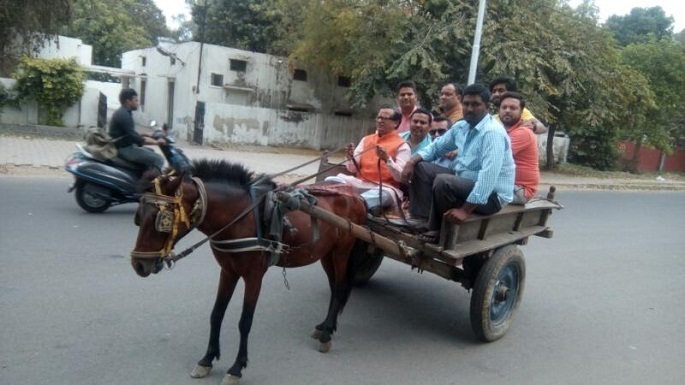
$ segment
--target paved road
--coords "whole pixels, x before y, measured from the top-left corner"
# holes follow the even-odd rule
[[[307,333],[324,315],[329,292],[319,265],[287,271],[291,291],[285,290],[281,271],[274,269],[267,274],[250,342],[250,363],[241,384],[527,384],[681,384],[685,371],[685,298],[685,237],[685,193],[562,192],[559,197],[567,208],[552,217],[555,239],[533,239],[525,249],[528,273],[524,299],[511,331],[501,341],[481,345],[472,335],[468,319],[469,295],[465,290],[434,275],[411,272],[408,267],[387,259],[369,286],[354,292],[341,320],[331,353],[321,355]],[[192,380],[187,375],[205,350],[218,270],[206,246],[179,264],[175,270],[145,279],[135,276],[126,259],[137,233],[132,223],[133,205],[114,208],[102,215],[84,214],[65,191],[69,178],[26,178],[4,177],[0,179],[0,348],[0,384],[218,384],[235,356],[238,303],[230,305],[222,337],[223,356],[208,379]]]

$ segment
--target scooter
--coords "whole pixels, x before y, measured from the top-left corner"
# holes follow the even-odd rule
[[[105,211],[111,206],[139,201],[141,194],[138,190],[138,183],[146,168],[142,165],[126,161],[118,157],[105,161],[98,159],[87,151],[82,144],[76,144],[77,150],[66,162],[65,169],[74,175],[75,181],[67,192],[75,192],[75,198],[77,203],[81,208],[90,213],[101,213]],[[163,129],[156,129],[151,136],[156,139],[165,138],[166,143],[159,146],[170,167],[180,173],[189,168],[190,162],[182,150],[175,146],[175,139],[171,133],[167,132],[165,124]],[[150,123],[151,127],[156,125],[154,121]]]

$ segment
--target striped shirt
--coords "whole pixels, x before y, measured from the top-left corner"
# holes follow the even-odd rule
[[[513,198],[515,167],[512,154],[510,139],[502,125],[488,114],[473,128],[464,120],[457,121],[443,136],[436,138],[433,142],[418,153],[424,161],[432,161],[437,159],[452,150],[458,150],[453,166],[456,175],[474,181],[475,185],[466,201],[473,204],[486,204],[491,193],[495,192],[503,206],[511,202]]]

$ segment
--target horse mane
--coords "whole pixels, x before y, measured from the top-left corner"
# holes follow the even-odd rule
[[[263,174],[257,174],[247,169],[244,165],[223,160],[196,159],[192,161],[190,169],[192,176],[200,179],[204,182],[224,182],[241,188],[248,191],[250,187],[256,180],[260,181],[260,185],[266,184],[275,189],[276,185],[271,178]]]

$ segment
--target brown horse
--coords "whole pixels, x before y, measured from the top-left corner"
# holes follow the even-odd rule
[[[275,237],[261,234],[264,228],[263,211],[270,200],[263,197],[266,192],[276,189],[276,184],[268,177],[255,175],[240,165],[222,161],[199,160],[194,162],[189,172],[179,176],[162,175],[149,184],[136,213],[136,223],[140,226],[135,248],[131,254],[131,263],[137,274],[143,277],[160,271],[164,261],[174,256],[171,252],[175,243],[195,227],[209,236],[213,254],[221,269],[217,295],[210,319],[211,328],[207,351],[190,375],[196,378],[207,376],[214,360],[220,357],[219,337],[222,320],[237,283],[242,278],[245,286],[243,308],[239,323],[240,343],[236,360],[224,377],[222,384],[237,384],[248,361],[248,337],[263,278],[271,262],[281,267],[301,267],[320,260],[329,280],[331,295],[328,312],[324,321],[316,326],[312,336],[320,341],[319,350],[325,353],[331,348],[331,336],[336,329],[338,315],[343,309],[350,294],[355,266],[350,255],[356,239],[348,232],[322,222],[312,223],[312,218],[300,211],[288,212],[281,222],[285,230],[279,243],[274,241]],[[352,193],[327,192],[323,190],[309,190],[316,198],[318,206],[356,223],[363,222],[366,214],[363,202]],[[271,251],[282,247],[288,249],[276,261]],[[313,237],[317,224],[319,237]]]

